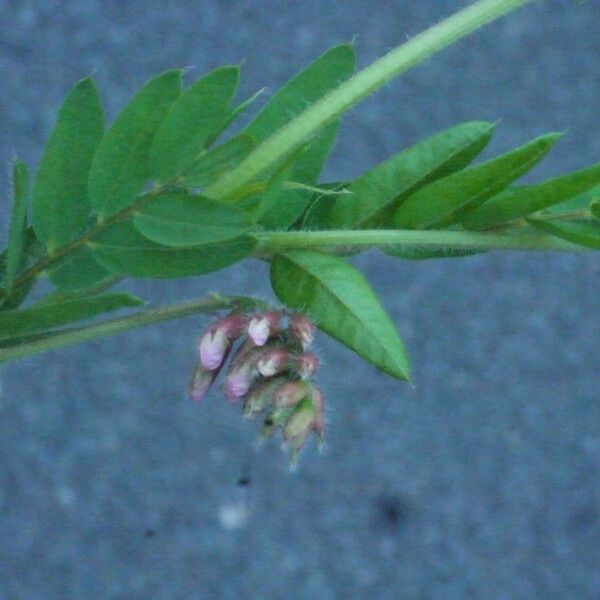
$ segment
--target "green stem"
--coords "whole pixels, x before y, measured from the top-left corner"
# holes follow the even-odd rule
[[[530,233],[485,233],[461,231],[443,231],[385,230],[331,230],[325,231],[269,232],[253,234],[258,241],[256,253],[261,255],[293,249],[321,248],[345,246],[354,247],[364,247],[393,245],[398,246],[452,249],[497,250],[586,251],[587,249],[547,234],[534,232]]]
[[[199,313],[208,313],[220,310],[237,308],[254,309],[262,309],[267,308],[267,304],[258,300],[242,296],[231,296],[225,297],[214,294],[207,297],[150,310],[88,326],[56,332],[42,338],[8,347],[0,348],[0,362],[3,362],[66,346],[87,341],[99,337],[117,334],[128,330]]]
[[[387,54],[346,81],[309,107],[258,146],[235,168],[229,171],[203,191],[206,196],[232,201],[230,196],[261,173],[298,148],[321,128],[394,78],[441,50],[495,19],[532,1],[528,0],[480,0],[420,34]]]

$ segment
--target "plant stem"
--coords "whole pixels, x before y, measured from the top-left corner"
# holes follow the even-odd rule
[[[293,249],[324,248],[329,247],[348,246],[353,247],[386,246],[390,245],[421,248],[428,248],[490,250],[586,251],[587,249],[547,234],[534,232],[528,233],[485,233],[461,231],[443,231],[385,230],[330,230],[321,231],[268,232],[252,234],[259,241],[256,253],[261,255]]]
[[[325,125],[397,76],[482,26],[533,0],[480,0],[423,32],[401,46],[396,48],[343,83],[309,107],[258,146],[235,168],[227,172],[215,182],[206,188],[204,194],[210,197],[226,200],[240,188],[299,147]]]
[[[187,316],[199,313],[204,313],[233,308],[264,309],[268,305],[258,300],[242,296],[220,296],[216,293],[202,298],[153,309],[119,318],[88,326],[55,332],[36,340],[30,341],[12,346],[0,348],[0,362],[11,360],[73,344],[84,342],[98,337],[116,334],[135,328],[153,324],[168,320]]]

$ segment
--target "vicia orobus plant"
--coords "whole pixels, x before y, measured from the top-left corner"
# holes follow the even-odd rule
[[[266,435],[281,428],[294,456],[310,432],[323,436],[323,395],[313,379],[319,361],[309,348],[315,325],[394,378],[409,380],[409,367],[403,345],[392,323],[362,275],[346,261],[345,254],[372,247],[403,259],[427,259],[506,249],[575,251],[600,249],[600,163],[529,187],[514,183],[541,160],[562,135],[545,134],[486,162],[472,163],[491,139],[496,124],[479,121],[461,123],[398,153],[352,181],[323,182],[318,179],[344,112],[399,74],[481,26],[525,4],[531,0],[480,0],[397,48],[355,75],[352,45],[333,47],[286,84],[239,134],[227,136],[227,128],[255,99],[234,103],[239,71],[234,65],[218,68],[183,90],[179,69],[166,72],[146,83],[106,130],[99,94],[91,78],[78,82],[67,96],[30,187],[27,165],[14,162],[14,200],[7,247],[1,256],[0,307],[0,361],[4,361],[176,317],[202,312],[228,311],[201,335],[197,368],[189,384],[192,398],[202,398],[232,353],[224,387],[230,400],[243,400],[246,416],[263,415]],[[125,277],[181,278],[223,269],[252,256],[269,262],[272,287],[282,305],[268,306],[258,299],[212,295],[170,306],[142,310],[115,319],[87,322],[97,316],[143,304],[139,298],[107,290]],[[38,277],[47,275],[55,289],[40,300],[21,306]]]

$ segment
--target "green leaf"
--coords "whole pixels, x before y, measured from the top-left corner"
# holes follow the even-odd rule
[[[182,192],[161,194],[136,212],[133,221],[137,230],[147,238],[162,245],[179,247],[215,243],[239,237],[250,229],[251,222],[247,214],[233,205],[227,205],[220,202]]]
[[[344,43],[328,50],[282,87],[243,131],[259,141],[263,141],[305,109],[348,78],[353,72],[355,59],[353,46]]]
[[[232,138],[221,145],[201,155],[187,171],[181,176],[181,183],[189,187],[203,187],[220,176],[223,172],[236,166],[251,151],[255,144],[255,140],[248,135],[242,134]]]
[[[410,369],[403,345],[390,319],[380,304],[377,297],[367,282],[359,272],[339,257],[312,251],[298,250],[274,256],[271,266],[271,283],[278,298],[289,307],[307,313],[321,329],[385,372],[399,379],[409,380]]]
[[[576,220],[555,222],[541,219],[532,219],[527,219],[528,223],[541,230],[578,245],[594,249],[600,249],[600,223],[593,221]]]
[[[88,189],[91,203],[97,209],[100,221],[130,205],[138,194],[142,191],[150,176],[148,157],[153,137],[172,104],[180,94],[181,86],[181,73],[178,69],[164,73],[146,83],[119,115],[103,139],[93,160],[89,176]]]
[[[124,308],[137,306],[143,303],[140,299],[125,293],[110,293],[89,297],[82,297],[29,307],[24,309],[7,311],[0,314],[0,339],[5,340],[13,337],[37,334],[59,327],[65,324],[90,318],[100,314]]]
[[[371,227],[388,224],[397,207],[412,193],[435,180],[445,177],[465,167],[485,148],[493,133],[495,124],[481,121],[465,122],[426,139],[381,163],[351,183],[348,188],[352,194],[348,196],[338,197],[331,210],[329,228]]]
[[[498,193],[528,171],[543,158],[562,134],[552,133],[535,139],[525,145],[486,162],[458,172],[436,181],[420,189],[405,200],[396,211],[393,221],[395,227],[402,229],[420,229],[444,227],[464,217],[466,213],[479,207],[487,200]]]
[[[337,136],[339,128],[339,121],[335,121],[326,127],[307,144],[305,148],[290,166],[287,174],[288,180],[308,184],[316,184],[326,159],[330,152]]]
[[[13,183],[14,193],[12,215],[9,233],[5,267],[5,272],[4,283],[7,293],[10,293],[16,275],[22,263],[27,240],[27,215],[29,192],[29,178],[28,167],[24,162],[16,160],[13,166]]]
[[[593,217],[597,219],[600,219],[600,201],[596,200],[590,204],[590,210]]]
[[[567,175],[547,180],[538,185],[520,187],[509,189],[490,199],[476,210],[465,215],[462,221],[464,226],[470,228],[486,228],[524,217],[568,200],[585,192],[600,183],[600,163],[591,167],[583,169]]]
[[[183,173],[194,163],[214,132],[220,129],[228,116],[229,106],[237,87],[239,76],[239,68],[229,66],[216,69],[196,82],[182,93],[172,105],[153,138],[149,156],[151,177],[163,182],[171,181]]]
[[[18,276],[28,269],[32,264],[46,255],[46,249],[37,238],[32,227],[27,227],[26,232],[25,246],[23,251],[21,263],[16,275]],[[19,307],[28,295],[35,282],[35,278],[32,278],[17,287],[14,287],[11,294],[5,296],[0,301],[0,310],[13,309]],[[6,250],[0,254],[0,288],[4,286],[5,268],[8,252]]]
[[[420,247],[396,247],[392,246],[383,248],[385,253],[391,256],[408,260],[421,260],[445,258],[453,258],[468,257],[482,253],[481,251],[471,250],[463,250],[451,248],[443,249],[431,249]]]
[[[83,290],[90,287],[95,286],[113,276],[113,273],[104,268],[96,261],[89,248],[83,247],[66,255],[64,259],[59,262],[58,265],[49,271],[49,277],[54,286],[62,290]]]
[[[154,243],[137,232],[131,223],[125,222],[114,227],[89,245],[92,249],[95,258],[106,268],[116,273],[123,273],[134,277],[157,278],[175,278],[196,275],[219,270],[231,265],[249,256],[257,241],[245,235],[225,242],[182,248],[171,248]]]
[[[36,234],[40,240],[46,244],[50,253],[59,246],[67,244],[78,236],[86,225],[90,209],[90,204],[87,195],[87,180],[92,160],[103,134],[103,113],[97,88],[89,77],[77,83],[67,97],[59,112],[58,118],[38,167],[32,194],[33,226]]]

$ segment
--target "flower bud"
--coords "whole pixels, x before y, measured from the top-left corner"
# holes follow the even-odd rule
[[[288,351],[280,347],[276,347],[263,353],[257,361],[257,368],[261,375],[265,377],[269,377],[282,372],[288,367],[289,359],[289,355]]]
[[[261,381],[251,389],[244,402],[244,416],[251,418],[255,416],[272,405],[273,395],[274,391],[286,380],[282,377],[275,378]]]
[[[312,427],[320,441],[322,441],[324,437],[324,396],[319,388],[313,388],[312,399],[315,411]]]
[[[204,396],[215,379],[216,371],[210,371],[204,367],[200,362],[196,366],[191,378],[189,386],[189,394],[192,400],[196,401],[200,401]]]
[[[279,333],[280,328],[281,312],[269,311],[255,315],[250,321],[247,328],[247,332],[249,337],[254,343],[257,346],[263,346],[269,338],[277,336]]]
[[[264,437],[269,436],[277,430],[277,428],[284,426],[292,415],[295,407],[276,407],[265,419],[263,427],[260,434]]]
[[[300,402],[296,407],[290,418],[285,424],[283,433],[284,439],[288,442],[297,437],[305,434],[311,430],[315,413],[315,408],[312,399],[307,397]]]
[[[304,350],[313,343],[315,326],[309,319],[298,313],[294,313],[290,318],[288,329],[290,333],[301,345],[303,350]]]
[[[245,324],[245,316],[240,314],[234,313],[215,322],[202,336],[199,345],[199,349],[200,361],[204,367],[211,371],[221,366],[224,361],[225,356],[233,341],[239,337],[243,332]]]
[[[289,407],[294,406],[311,393],[311,387],[303,381],[291,381],[277,387],[273,395],[273,404],[277,407]]]
[[[305,352],[295,357],[294,361],[296,370],[301,379],[308,379],[315,373],[319,365],[319,359],[313,352]]]
[[[252,371],[249,367],[245,366],[234,371],[228,374],[225,384],[226,392],[228,399],[234,402],[242,398],[249,390],[252,384],[254,377]]]

